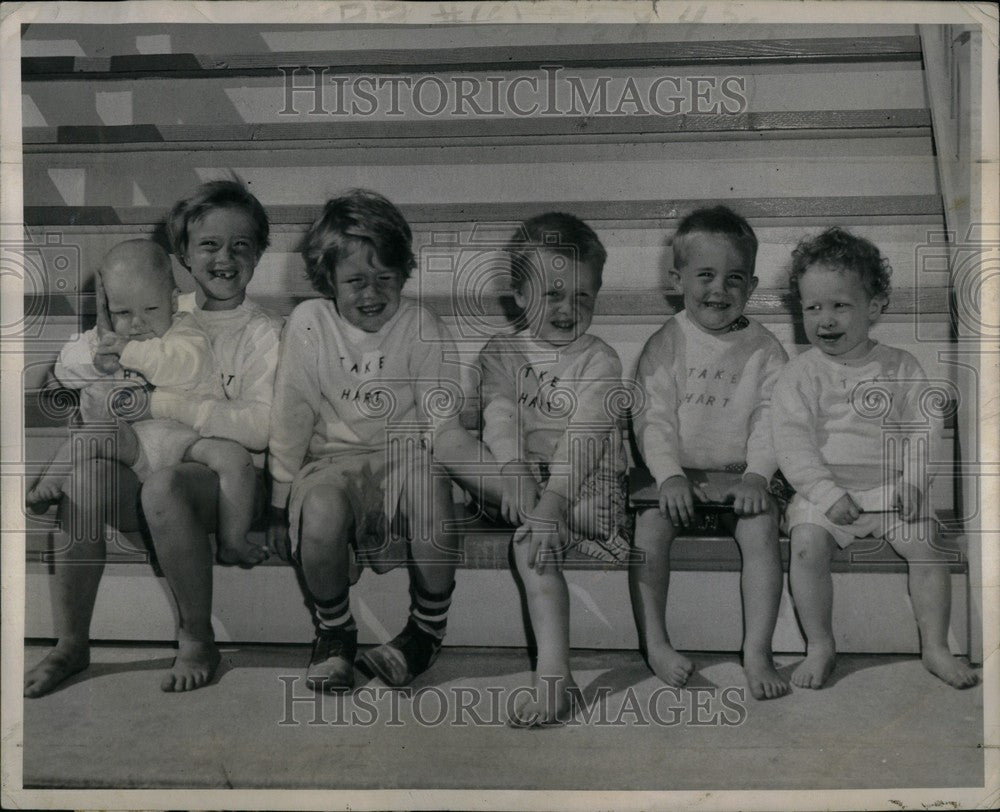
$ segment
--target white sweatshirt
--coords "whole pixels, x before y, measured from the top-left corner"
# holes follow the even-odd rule
[[[615,390],[621,388],[621,364],[614,350],[595,336],[585,334],[568,345],[559,347],[535,341],[525,331],[512,336],[498,336],[491,339],[480,353],[481,381],[481,405],[483,412],[483,440],[501,465],[512,460],[537,460],[550,464],[549,489],[566,498],[572,481],[569,470],[570,442],[574,434],[603,434],[611,437],[615,454],[620,450],[620,416],[615,415],[612,402]]]
[[[455,349],[445,324],[434,314],[404,297],[396,314],[376,333],[365,332],[341,318],[331,300],[315,299],[300,303],[289,317],[282,340],[271,420],[269,467],[273,480],[272,504],[285,507],[294,477],[306,461],[372,452],[386,446],[387,432],[395,428],[405,432],[437,430],[446,422],[455,420],[461,406],[459,370],[444,360]]]
[[[905,350],[876,344],[864,358],[849,361],[835,360],[814,346],[792,360],[781,373],[773,394],[773,430],[780,468],[791,485],[824,513],[848,491],[855,495],[887,485],[887,476],[902,475],[905,482],[921,486],[920,476],[927,476],[926,459],[914,469],[913,456],[897,453],[903,435],[914,439],[922,433],[933,447],[940,439],[940,421],[920,399],[929,391],[925,374],[916,359]],[[903,423],[917,431],[910,435]]]
[[[251,451],[261,452],[267,447],[274,378],[278,360],[281,320],[247,298],[238,308],[222,311],[193,310],[189,315],[193,322],[208,335],[221,388],[219,393],[194,397],[158,390],[152,395],[151,410],[154,417],[171,418],[192,426],[204,437],[215,437],[233,440]],[[263,461],[259,457],[255,461],[259,466]]]
[[[639,450],[658,487],[668,478],[683,474],[683,468],[719,470],[731,465],[746,464],[746,471],[770,479],[777,469],[772,442],[770,419],[771,390],[788,356],[776,338],[760,324],[750,319],[745,328],[721,334],[710,334],[694,324],[684,310],[671,318],[647,342],[639,359],[636,380],[639,392],[633,423]]]
[[[186,398],[201,393],[209,394],[222,390],[214,373],[211,345],[208,337],[188,314],[178,313],[164,336],[143,341],[132,341],[127,343],[120,357],[121,369],[109,375],[98,370],[94,365],[94,356],[99,344],[97,328],[73,336],[62,348],[54,367],[54,375],[64,387],[81,389],[94,382],[104,380],[134,380],[141,385],[145,383],[180,391],[176,396]]]

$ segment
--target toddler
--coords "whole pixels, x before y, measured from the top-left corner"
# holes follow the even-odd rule
[[[612,412],[613,391],[621,387],[621,366],[615,351],[589,331],[607,254],[594,231],[582,221],[568,214],[546,213],[526,221],[506,246],[511,258],[511,281],[516,303],[524,312],[525,327],[513,335],[491,338],[480,355],[484,442],[502,468],[503,514],[509,520],[523,523],[514,536],[514,559],[524,587],[538,651],[533,696],[522,696],[510,721],[515,726],[539,726],[559,723],[571,710],[576,689],[569,666],[569,597],[561,565],[568,543],[600,560],[625,562],[631,543],[624,507],[625,462],[620,423]]]
[[[674,276],[683,292],[684,308],[648,340],[638,362],[637,383],[645,397],[632,421],[638,448],[658,487],[659,506],[638,512],[634,538],[639,555],[630,563],[630,593],[642,651],[654,673],[670,685],[684,686],[695,665],[671,646],[665,622],[671,544],[678,532],[695,518],[696,501],[732,501],[732,513],[723,513],[742,554],[743,664],[751,693],[757,699],[777,698],[788,692],[788,683],[775,671],[771,649],[783,579],[779,550],[778,510],[768,486],[777,468],[772,444],[769,403],[774,382],[787,357],[777,339],[761,325],[742,314],[758,280],[754,274],[757,240],[747,221],[727,208],[720,206],[695,211],[682,220],[673,239]]]
[[[908,563],[909,591],[920,634],[923,664],[929,671],[957,689],[976,684],[976,673],[951,654],[947,642],[950,608],[950,575],[945,552],[937,547],[937,528],[929,505],[926,471],[919,461],[920,438],[897,429],[913,423],[926,425],[932,440],[936,421],[923,418],[917,405],[928,383],[918,362],[905,351],[878,343],[868,335],[889,301],[891,269],[874,244],[834,227],[815,238],[803,240],[794,251],[790,286],[801,302],[804,328],[811,346],[783,370],[774,391],[773,416],[778,460],[787,480],[797,491],[786,513],[791,542],[790,586],[807,642],[807,657],[792,674],[793,685],[820,689],[834,669],[835,649],[832,625],[831,555],[837,546],[846,547],[860,537],[884,538]]]
[[[178,298],[167,253],[153,241],[137,239],[119,243],[104,259],[97,278],[99,326],[71,340],[62,350],[53,372],[62,385],[81,389],[81,417],[85,425],[114,421],[114,443],[85,443],[81,447],[83,454],[117,460],[131,467],[142,482],[152,473],[186,461],[202,462],[219,475],[222,493],[235,495],[229,518],[218,533],[219,558],[225,563],[257,563],[264,550],[249,544],[243,517],[253,512],[243,497],[247,476],[253,476],[249,455],[233,442],[200,436],[193,428],[171,419],[138,419],[130,424],[118,416],[145,416],[150,384],[162,391],[182,393],[186,397],[222,397],[222,388],[209,339],[188,313],[178,313]],[[33,510],[42,511],[61,498],[68,476],[52,470],[51,465],[28,492],[26,501]],[[70,458],[69,440],[56,453],[56,459]]]

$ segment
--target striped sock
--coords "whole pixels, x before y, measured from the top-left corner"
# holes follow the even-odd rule
[[[447,616],[455,586],[454,581],[446,591],[439,593],[433,593],[421,587],[415,580],[411,580],[410,592],[411,596],[410,616],[412,620],[420,629],[439,640],[443,639],[446,630]]]
[[[319,630],[325,632],[348,632],[355,631],[357,627],[350,609],[349,590],[345,589],[342,594],[332,599],[325,601],[313,598],[314,614]]]

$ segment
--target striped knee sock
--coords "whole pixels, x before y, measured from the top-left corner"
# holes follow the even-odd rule
[[[350,609],[349,590],[345,589],[341,594],[330,600],[313,599],[314,607],[314,614],[319,630],[326,632],[348,632],[355,631],[357,627]]]
[[[446,591],[439,593],[433,593],[423,588],[414,581],[411,581],[410,592],[411,596],[410,617],[417,626],[428,634],[440,640],[445,636],[447,620],[447,615],[455,585],[454,581]]]

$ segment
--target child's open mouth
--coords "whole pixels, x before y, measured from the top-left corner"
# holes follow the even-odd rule
[[[817,334],[817,338],[822,342],[826,344],[833,344],[840,340],[843,337],[844,333],[833,333],[831,334]]]
[[[702,306],[721,311],[728,309],[731,305],[727,302],[707,301],[702,303]]]
[[[385,309],[385,305],[383,304],[360,306],[357,309],[363,316],[370,317],[378,315]]]
[[[214,278],[226,281],[230,281],[236,277],[238,272],[237,270],[214,270],[210,272]]]
[[[575,321],[559,320],[554,320],[549,323],[558,330],[566,332],[571,332],[575,327]]]

